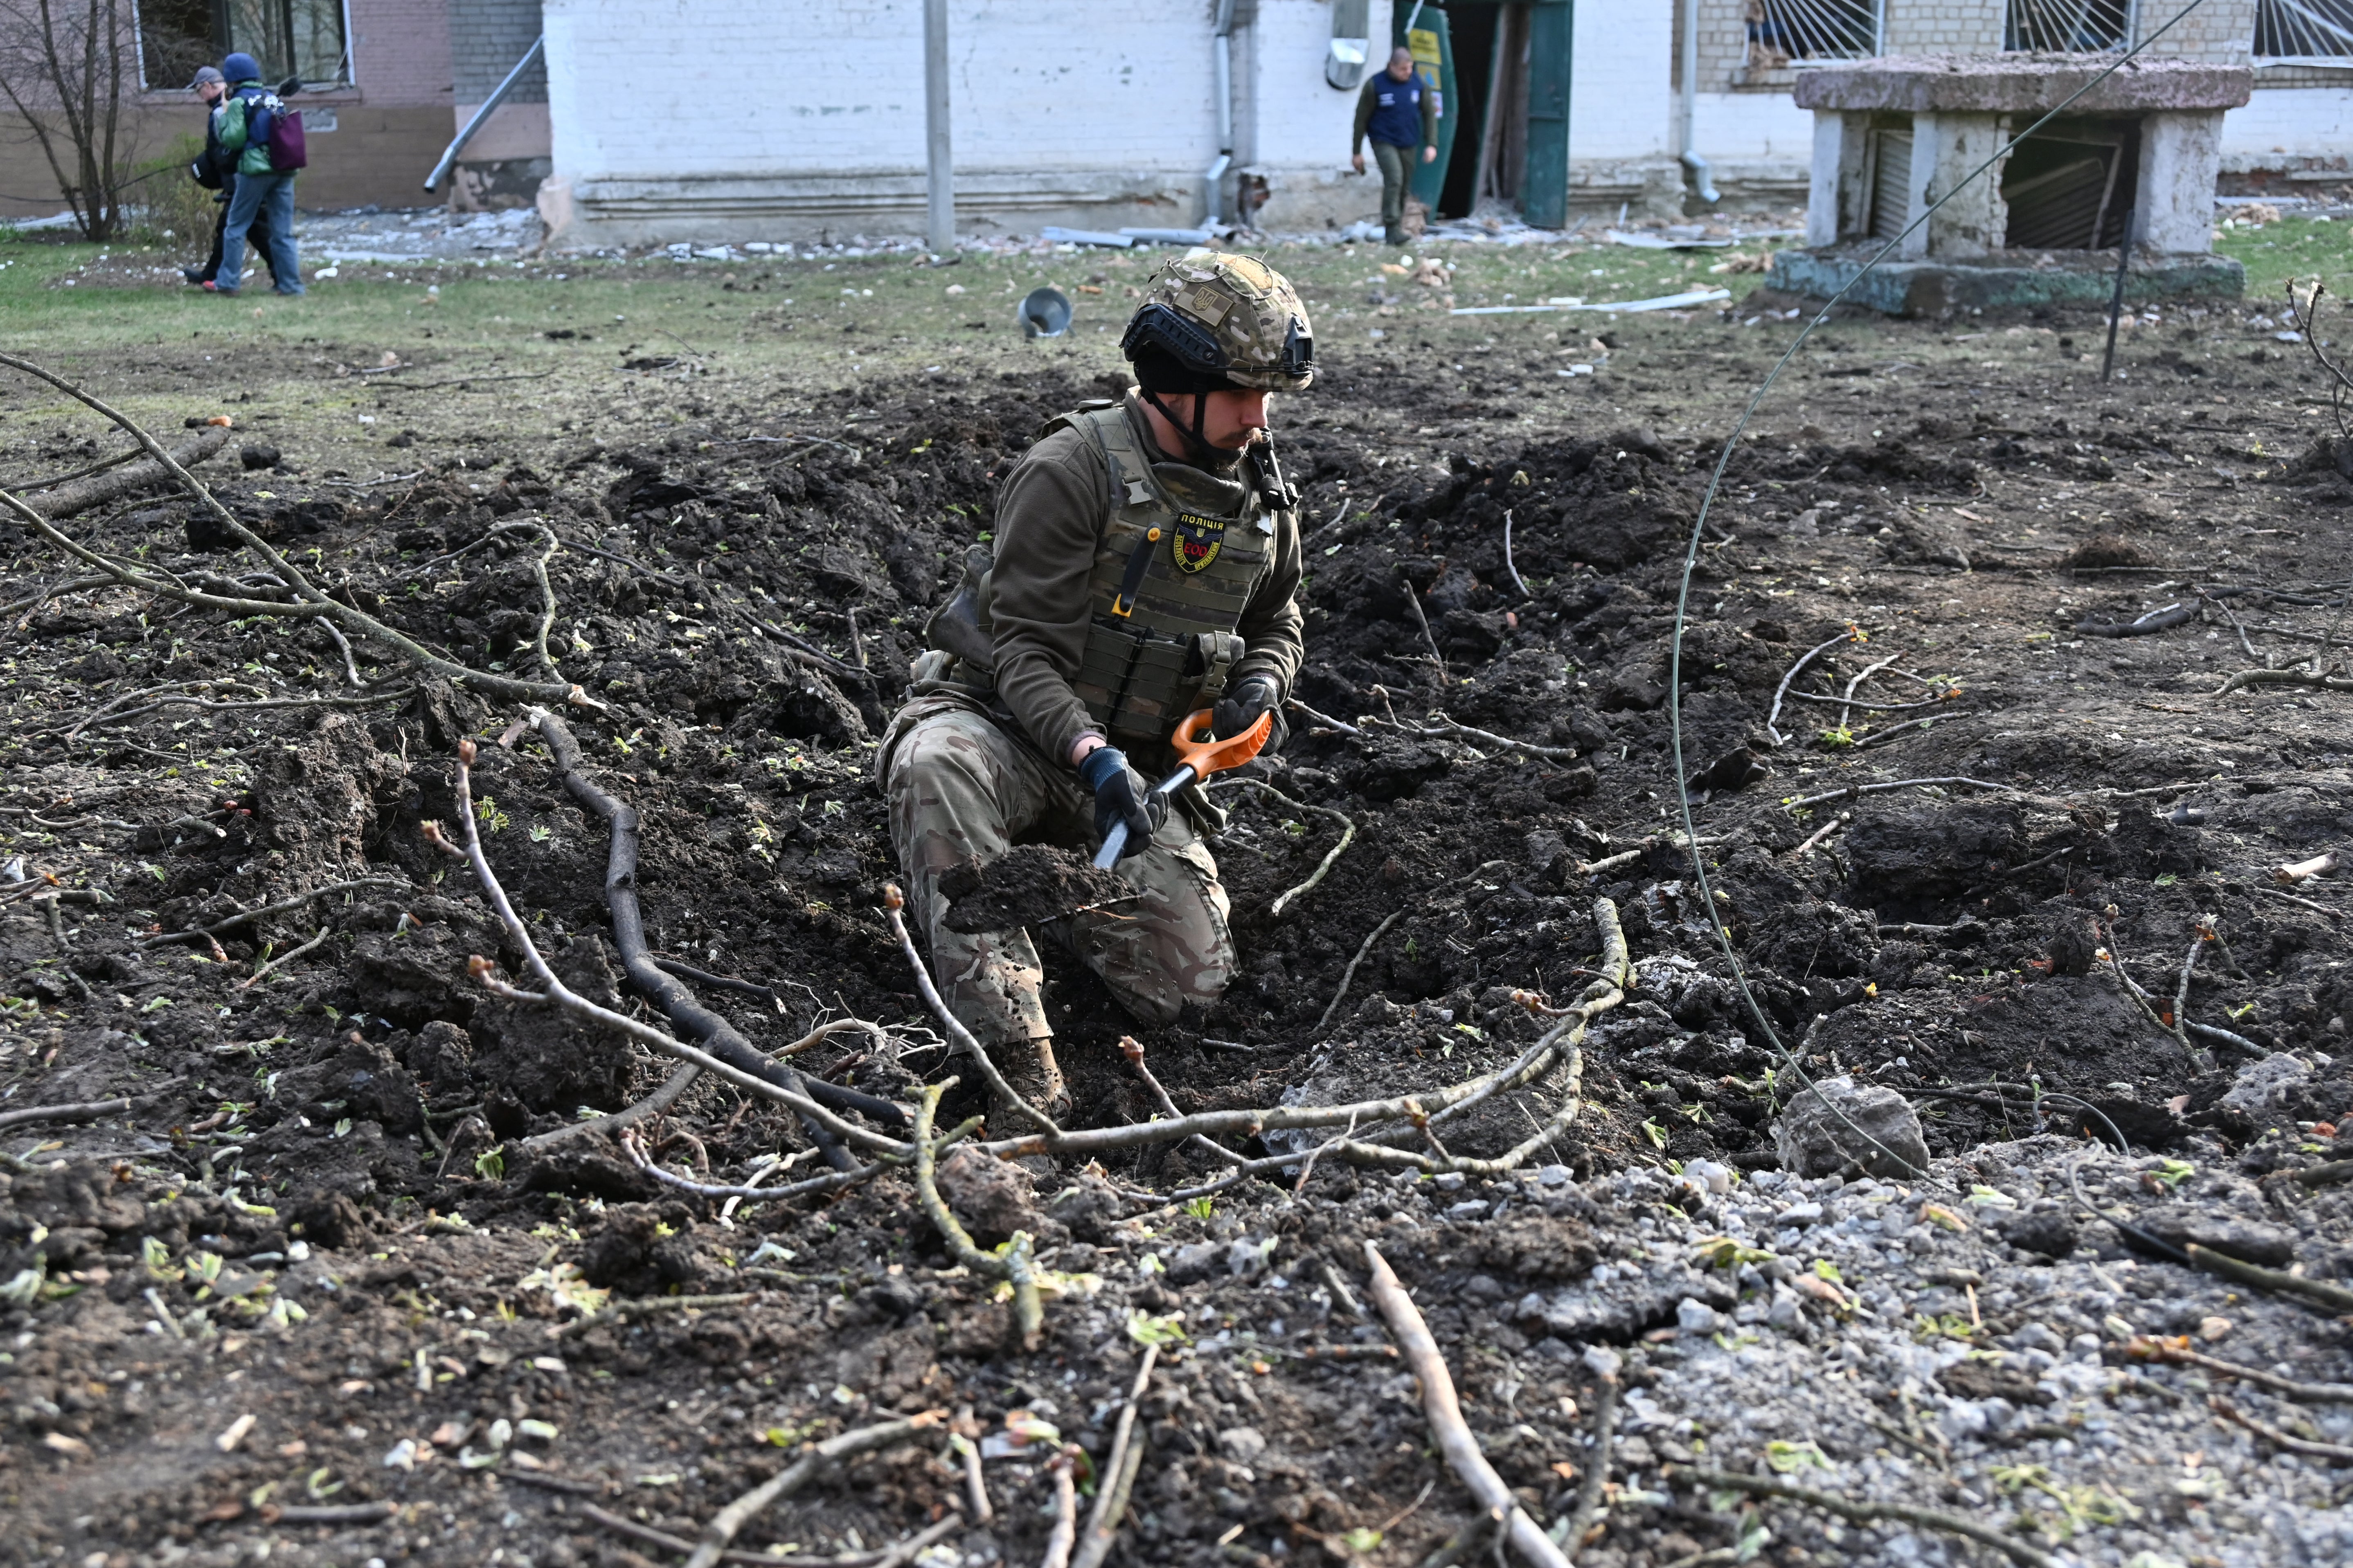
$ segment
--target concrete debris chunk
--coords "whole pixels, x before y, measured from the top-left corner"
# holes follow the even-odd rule
[[[1881,1178],[1900,1179],[1927,1170],[1929,1157],[1917,1112],[1899,1093],[1879,1086],[1858,1087],[1850,1077],[1825,1079],[1796,1097],[1772,1128],[1783,1170],[1804,1178],[1863,1172]]]

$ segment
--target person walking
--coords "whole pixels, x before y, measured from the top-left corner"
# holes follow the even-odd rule
[[[1366,80],[1356,111],[1351,163],[1356,174],[1366,172],[1364,146],[1368,135],[1383,182],[1382,214],[1386,244],[1398,247],[1408,242],[1403,230],[1405,199],[1416,148],[1421,163],[1433,163],[1437,154],[1438,95],[1420,78],[1409,48],[1395,47],[1385,70]]]
[[[189,87],[207,107],[206,143],[201,154],[189,169],[195,182],[215,192],[216,216],[208,257],[201,267],[183,268],[184,276],[191,285],[204,286],[213,282],[222,258],[222,243],[228,215],[228,205],[235,183],[235,159],[221,148],[218,138],[218,111],[228,88],[221,70],[209,65],[199,68]],[[257,211],[247,237],[271,269],[273,283],[277,275],[270,260],[272,236],[266,211]]]
[[[1218,1001],[1238,968],[1228,900],[1204,838],[1224,817],[1198,786],[1177,793],[1173,809],[1151,797],[1145,781],[1173,772],[1172,731],[1187,713],[1211,709],[1218,737],[1240,735],[1279,709],[1303,655],[1297,494],[1284,483],[1267,433],[1269,392],[1303,390],[1313,380],[1313,330],[1293,285],[1256,258],[1197,252],[1156,277],[1122,339],[1137,386],[1052,418],[1003,481],[991,550],[974,552],[963,589],[933,619],[909,700],[888,728],[876,760],[895,845],[941,992],[1020,1097],[1051,1115],[1067,1102],[1040,990],[1043,966],[1028,931],[957,931],[940,879],[957,867],[997,860],[1015,843],[1098,845],[1115,825],[1129,833],[1117,872],[1135,891],[1113,908],[1080,910],[1048,927],[1139,1020],[1169,1025]],[[997,1106],[1008,1132],[1024,1128],[1017,1110]]]
[[[220,260],[206,289],[227,296],[237,293],[242,278],[246,240],[259,215],[267,214],[269,259],[277,293],[292,296],[304,294],[292,233],[294,171],[276,167],[271,157],[271,132],[275,119],[285,112],[282,101],[260,81],[260,65],[250,54],[231,53],[221,64],[228,89],[215,117],[220,148],[235,160],[236,186],[227,205]]]

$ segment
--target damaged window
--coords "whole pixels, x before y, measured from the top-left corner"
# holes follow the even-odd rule
[[[2353,0],[2259,0],[2253,51],[2257,64],[2339,64],[2353,57]]]
[[[291,78],[311,88],[347,85],[351,81],[343,0],[138,0],[137,16],[142,84],[151,90],[185,89],[199,66],[218,64],[227,53],[241,51],[253,55],[262,67],[262,79],[273,86]]]
[[[1747,66],[1755,69],[1777,69],[1798,58],[1862,58],[1877,54],[1880,32],[1880,7],[1875,0],[1746,0]]]
[[[2131,28],[2131,0],[2009,0],[2005,26],[2004,49],[2010,52],[2097,53],[2122,49],[2128,44]]]
[[[2108,248],[2122,242],[2126,218],[2135,198],[2138,150],[2138,125],[2133,121],[2061,120],[2019,144],[2003,169],[2000,193],[2009,209],[2006,245],[2013,249]]]

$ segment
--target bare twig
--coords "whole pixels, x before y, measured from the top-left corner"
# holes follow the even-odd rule
[[[1852,709],[1855,706],[1854,694],[1858,688],[1872,676],[1894,663],[1902,656],[1898,653],[1890,655],[1866,667],[1849,680],[1841,701],[1840,714],[1836,728],[1841,731],[1847,730]]]
[[[704,1527],[685,1568],[713,1568],[721,1554],[746,1522],[776,1501],[790,1496],[828,1465],[865,1453],[892,1446],[919,1432],[941,1424],[946,1413],[933,1409],[913,1416],[845,1433],[814,1446],[776,1476],[729,1503]]]
[[[123,1099],[26,1107],[0,1112],[0,1131],[16,1126],[44,1122],[83,1122],[129,1111],[137,1101],[133,1099]]]
[[[1504,515],[1503,549],[1504,561],[1509,579],[1523,598],[1533,598],[1532,594],[1517,571],[1514,560],[1512,544],[1514,516],[1513,509],[1506,509]]]
[[[1605,1498],[1607,1478],[1611,1465],[1620,1403],[1620,1382],[1615,1369],[1600,1373],[1595,1409],[1593,1442],[1576,1500],[1560,1538],[1567,1551],[1573,1555],[1578,1551],[1584,1538],[1598,1519]],[[1614,1362],[1616,1352],[1604,1352]]]
[[[445,658],[377,618],[331,597],[227,508],[172,455],[126,416],[58,376],[19,356],[0,353],[0,364],[35,377],[106,416],[133,437],[164,471],[212,514],[212,520],[268,564],[298,596],[298,603],[227,597],[189,589],[153,569],[130,567],[86,548],[58,531],[46,515],[12,494],[0,490],[0,503],[22,517],[47,542],[131,587],[180,602],[239,615],[332,618],[350,631],[393,650],[414,665],[476,689],[515,700],[557,700],[600,708],[576,685],[524,681],[465,667]]]
[[[1127,1400],[1116,1423],[1112,1447],[1101,1472],[1103,1483],[1072,1562],[1072,1568],[1099,1568],[1108,1552],[1124,1512],[1142,1456],[1143,1443],[1135,1430],[1137,1415],[1157,1359],[1159,1346],[1146,1345]]]
[[[1053,1485],[1055,1519],[1041,1561],[1040,1568],[1069,1568],[1076,1534],[1076,1495],[1074,1480],[1074,1462],[1067,1452],[1056,1456],[1047,1466]]]
[[[1790,858],[1793,862],[1804,857],[1852,821],[1852,812],[1841,812],[1826,823],[1791,852]]]
[[[934,985],[927,965],[916,950],[903,919],[904,896],[894,883],[884,888],[884,910],[888,922],[910,964],[920,993],[950,1037],[975,1060],[997,1103],[1012,1105],[1049,1138],[1060,1136],[1060,1129],[1042,1112],[1017,1093],[979,1042],[948,1007]]]
[[[1452,1469],[1482,1507],[1504,1516],[1508,1539],[1523,1558],[1540,1568],[1569,1568],[1569,1560],[1528,1514],[1485,1458],[1462,1415],[1449,1368],[1420,1313],[1377,1247],[1370,1240],[1364,1243],[1373,1300],[1407,1365],[1419,1384],[1425,1415],[1439,1447]]]
[[[29,505],[50,521],[64,519],[118,497],[167,482],[174,476],[165,464],[151,457],[126,468],[119,466],[140,456],[140,448],[135,447],[81,472],[16,488],[29,497]],[[222,450],[232,437],[227,426],[213,426],[200,431],[170,453],[171,462],[183,468],[200,465]],[[86,478],[110,468],[120,469],[100,479]],[[55,488],[77,478],[87,480],[63,489]]]
[[[2154,1336],[2138,1335],[2126,1342],[2125,1349],[2133,1358],[2195,1366],[2253,1384],[2280,1396],[2304,1403],[2353,1403],[2353,1384],[2315,1383],[2285,1378],[2257,1369],[2204,1354],[2184,1344]]]
[[[775,1201],[834,1191],[867,1181],[886,1168],[882,1163],[870,1163],[847,1172],[828,1172],[823,1175],[774,1186],[714,1184],[693,1182],[664,1169],[649,1158],[638,1142],[633,1131],[624,1130],[619,1133],[619,1142],[631,1161],[641,1170],[664,1184],[705,1197]],[[582,1124],[597,1128],[612,1119],[607,1118]]]
[[[935,1175],[936,1147],[932,1141],[932,1128],[941,1096],[959,1080],[952,1077],[942,1083],[924,1086],[914,1119],[913,1172],[922,1209],[959,1262],[975,1273],[1008,1282],[1012,1287],[1017,1331],[1025,1348],[1034,1347],[1042,1324],[1042,1302],[1029,1267],[1033,1243],[1028,1231],[1016,1231],[1004,1256],[980,1249],[951,1211],[937,1189]]]
[[[1337,732],[1351,735],[1362,734],[1360,728],[1321,712],[1294,697],[1285,699],[1286,706],[1303,714],[1314,722]]]
[[[2276,1447],[2303,1456],[2326,1459],[2335,1463],[2353,1463],[2353,1447],[2302,1438],[2287,1433],[2241,1412],[2219,1395],[2209,1395],[2209,1406],[2221,1417],[2248,1429]]]
[[[1344,811],[1298,801],[1263,780],[1248,777],[1237,777],[1226,782],[1257,787],[1293,809],[1316,813],[1336,820],[1341,825],[1341,837],[1306,880],[1278,896],[1269,907],[1269,918],[1279,919],[1301,897],[1320,884],[1357,834],[1355,823]]]
[[[1375,945],[1407,911],[1402,908],[1393,910],[1366,936],[1344,971],[1335,994],[1317,1022],[1316,1030],[1318,1035],[1325,1028],[1347,994],[1356,971]]]
[[[592,1131],[607,1135],[659,1112],[674,1102],[701,1077],[702,1068],[691,1062],[681,1064],[652,1093],[611,1115],[570,1122],[520,1142],[514,1146],[519,1153],[536,1153]]]
[[[554,1339],[576,1338],[595,1327],[635,1317],[670,1311],[701,1310],[719,1307],[741,1305],[754,1299],[755,1292],[744,1291],[722,1294],[639,1298],[620,1300],[551,1331]]]
[[[1962,786],[2019,794],[2011,786],[1984,782],[1963,776],[1939,776],[1855,784],[1810,795],[1788,799],[1781,803],[1785,809],[1797,810],[1832,801],[1852,799],[1861,795],[1914,787],[1941,787]]]
[[[2339,1312],[2353,1311],[2353,1289],[2298,1275],[2251,1264],[2194,1242],[2182,1247],[2193,1264],[2203,1269],[2267,1289],[2306,1297]]]
[[[1809,663],[1820,654],[1843,643],[1862,640],[1862,635],[1857,626],[1850,625],[1843,632],[1809,650],[1799,658],[1784,676],[1777,690],[1766,723],[1767,734],[1774,745],[1785,744],[1788,738],[1778,731],[1777,721],[1789,686]]]
[[[313,900],[362,888],[407,888],[406,879],[385,878],[366,878],[330,884],[252,910],[241,911],[205,928],[152,935],[139,939],[138,946],[146,947],[177,941],[214,939],[237,926],[305,906]]]
[[[2058,1568],[2058,1559],[2002,1531],[1954,1513],[1905,1504],[1855,1500],[1793,1485],[1778,1479],[1694,1467],[1676,1472],[1699,1486],[1739,1491],[1810,1505],[1859,1523],[1892,1520],[1966,1538],[2006,1554],[2025,1568]]]
[[[1413,619],[1419,627],[1435,664],[1442,674],[1446,668],[1445,659],[1437,644],[1420,601],[1420,593],[1400,565],[1398,569],[1403,582],[1403,592]]]
[[[2333,690],[2353,690],[2353,679],[2304,669],[2256,669],[2238,672],[2229,677],[2214,694],[2219,696],[2249,687],[2263,685],[2284,685],[2309,687]]]
[[[259,966],[251,975],[239,984],[238,990],[248,989],[258,984],[273,971],[311,952],[325,942],[331,933],[330,928],[322,926],[309,941]]]

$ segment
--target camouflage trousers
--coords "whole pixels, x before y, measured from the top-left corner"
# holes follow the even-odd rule
[[[1092,801],[1074,777],[1056,770],[987,717],[951,699],[913,703],[892,725],[881,763],[892,827],[913,915],[928,941],[935,981],[956,1016],[987,1046],[1052,1037],[1039,994],[1043,968],[1028,931],[963,934],[946,928],[939,877],[962,861],[991,862],[1017,842],[1045,842],[1085,851],[1092,846]],[[1173,812],[1148,848],[1121,860],[1118,872],[1141,895],[1113,909],[1081,912],[1067,920],[1068,943],[1131,1014],[1149,1021],[1172,1022],[1187,1004],[1211,1004],[1226,990],[1236,967],[1228,902],[1212,856],[1181,813]]]

